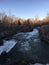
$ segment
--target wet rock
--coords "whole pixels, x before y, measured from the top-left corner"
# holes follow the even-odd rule
[[[1,53],[3,54],[0,55],[0,64],[2,64],[6,63],[7,57],[7,53],[5,51]]]
[[[3,45],[3,40],[0,40],[0,46]]]
[[[14,61],[9,64],[10,65],[28,65],[30,64],[24,61]]]

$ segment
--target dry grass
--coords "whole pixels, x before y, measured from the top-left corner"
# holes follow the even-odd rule
[[[3,39],[6,35],[6,37],[10,35],[12,35],[18,32],[28,32],[32,31],[34,27],[41,26],[46,24],[49,23],[49,15],[47,15],[44,19],[40,20],[39,19],[37,16],[35,19],[27,19],[27,20],[15,17],[6,15],[7,14],[2,14],[1,12],[0,19],[0,37],[3,37]],[[2,35],[1,36],[1,34],[2,34]]]

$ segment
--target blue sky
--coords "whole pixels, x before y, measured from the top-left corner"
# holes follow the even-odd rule
[[[8,14],[13,14],[18,17],[25,18],[32,18],[36,16],[40,16],[38,17],[41,18],[45,17],[48,12],[49,14],[49,0],[0,0],[0,12],[4,12]]]

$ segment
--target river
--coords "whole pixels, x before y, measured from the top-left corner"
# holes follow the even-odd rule
[[[31,32],[22,33],[24,32],[18,33],[14,35],[13,36],[11,39],[12,40],[4,40],[3,39],[4,43],[1,47],[0,45],[0,54],[4,51],[6,51],[8,54],[10,50],[11,52],[11,48],[12,50],[15,46],[16,44],[17,46],[17,48],[15,48],[17,51],[14,50],[18,57],[15,58],[18,58],[19,57],[19,59],[22,59],[31,63],[36,63],[36,65],[38,65],[38,63],[43,64],[48,64],[49,62],[49,44],[46,43],[40,40],[38,29],[37,28],[35,29]],[[20,58],[21,55],[23,56],[21,57]],[[18,52],[19,54],[17,54]],[[31,65],[31,64],[30,63],[30,65]],[[21,54],[20,54],[20,53],[21,53]]]

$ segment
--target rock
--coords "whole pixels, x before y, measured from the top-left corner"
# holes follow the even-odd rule
[[[3,45],[3,40],[0,40],[0,46]]]
[[[0,55],[0,64],[2,64],[6,63],[7,59],[7,53],[5,51],[1,53],[3,54]]]
[[[12,62],[8,65],[30,65],[30,64],[24,61],[16,61],[16,60]]]

